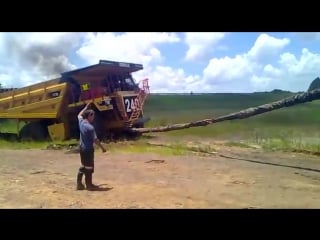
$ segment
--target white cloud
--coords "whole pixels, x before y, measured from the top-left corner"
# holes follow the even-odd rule
[[[271,77],[280,77],[283,72],[279,69],[275,67],[270,64],[267,64],[263,69],[263,73]]]
[[[167,93],[171,92],[186,93],[191,91],[195,85],[199,85],[201,78],[199,75],[187,75],[182,68],[174,69],[168,66],[157,65],[156,67],[147,68],[145,72],[137,72],[134,76],[137,80],[145,78],[146,76],[150,79],[150,83],[152,92],[157,93],[155,92],[161,93],[159,92]]]
[[[279,54],[284,48],[286,46],[290,43],[290,39],[286,38],[278,39],[267,34],[261,34],[257,39],[255,42],[254,46],[249,50],[248,55],[250,57],[255,61],[258,63],[262,63],[263,64],[267,63],[272,60],[273,57],[277,57]]]
[[[210,60],[208,66],[203,70],[204,79],[214,84],[216,83],[232,81],[237,78],[242,78],[246,76],[252,72],[252,68],[254,67],[247,63],[249,62],[245,55],[238,55],[233,58],[228,57],[218,58],[214,58]]]
[[[90,33],[85,37],[85,41],[77,52],[79,56],[90,64],[96,64],[100,59],[119,61],[141,63],[147,66],[152,63],[159,63],[162,58],[160,51],[156,47],[158,44],[179,42],[180,40],[175,33],[130,33],[132,32],[119,35],[114,33],[100,33],[94,34]]]
[[[272,80],[272,78],[264,76],[259,76],[253,75],[250,79],[250,83],[256,92],[257,91],[263,91],[268,88],[269,88],[270,83]]]
[[[224,91],[229,85],[229,92],[269,91],[277,88],[285,90],[297,91],[306,90],[313,79],[319,75],[320,58],[319,54],[310,52],[308,49],[302,49],[300,58],[289,52],[281,53],[284,47],[290,43],[290,40],[285,38],[279,39],[273,37],[262,33],[257,39],[253,47],[246,53],[234,57],[212,58],[203,72],[204,81],[217,91]],[[267,61],[272,58],[276,61]]]
[[[203,72],[203,78],[208,85],[210,85],[212,90],[224,92],[226,91],[231,92],[238,92],[259,91],[272,88],[270,84],[273,79],[278,78],[282,76],[282,70],[278,69],[266,61],[272,57],[277,57],[277,54],[291,41],[288,39],[278,39],[262,33],[257,39],[253,47],[246,53],[232,57],[212,58]],[[229,85],[229,89],[225,87]]]
[[[301,50],[301,55],[300,59],[297,59],[293,54],[289,53],[285,53],[280,56],[280,64],[281,64],[286,67],[287,72],[291,75],[304,75],[313,74],[319,72],[320,60],[320,54],[316,54],[309,51],[309,50],[305,48]]]
[[[276,88],[286,90],[296,91],[307,90],[310,84],[316,77],[320,76],[319,68],[320,64],[320,54],[310,52],[309,50],[305,48],[301,50],[301,56],[297,58],[294,54],[286,52],[280,55],[279,60],[279,66],[275,67],[269,64],[264,67],[264,70],[259,77],[257,76],[251,79],[253,86],[255,90],[262,90],[264,89],[271,90]]]
[[[173,70],[171,67],[163,66],[161,65],[163,58],[162,54],[157,47],[160,44],[178,43],[181,39],[174,33],[125,33],[121,34],[109,33],[100,33],[96,34],[88,33],[84,42],[77,52],[79,56],[90,64],[95,64],[102,59],[108,60],[130,62],[143,64],[145,69],[133,74],[134,78],[138,81],[148,77],[152,84],[152,90],[168,92],[173,89],[178,91],[183,83],[185,76],[182,69]]]
[[[190,32],[185,34],[185,42],[188,46],[188,49],[185,56],[185,60],[190,61],[194,61],[201,60],[204,56],[210,52],[212,48],[216,46],[225,36],[227,34],[223,33],[220,33],[216,32],[212,33],[208,32],[198,33],[199,32],[194,33]],[[221,47],[217,46],[218,49],[221,49]]]

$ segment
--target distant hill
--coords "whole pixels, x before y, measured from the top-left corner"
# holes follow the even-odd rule
[[[175,92],[167,93],[150,93],[150,95],[159,96],[174,96],[181,95],[179,96],[197,95],[235,95],[243,95],[262,94],[267,94],[271,93],[276,94],[283,94],[292,93],[294,92],[279,89],[275,89],[271,91],[257,92],[246,92],[248,93],[242,92],[239,93],[235,92],[225,92],[213,93],[215,92],[207,93],[173,93]]]
[[[270,92],[272,93],[292,93],[289,91],[287,91],[279,89],[275,89]]]
[[[10,91],[17,89],[18,88],[2,88],[0,84],[0,93]]]
[[[308,89],[308,91],[313,91],[311,90],[319,89],[320,87],[320,78],[318,77],[312,81]]]

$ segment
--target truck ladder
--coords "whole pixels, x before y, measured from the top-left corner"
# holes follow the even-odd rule
[[[137,119],[139,116],[142,110],[142,108],[147,97],[150,92],[148,83],[148,79],[144,79],[143,81],[142,79],[142,88],[139,89],[139,92],[137,98],[138,98],[138,102],[139,104],[133,108],[133,111],[128,121],[129,125],[129,127],[132,127],[133,123],[133,120]]]

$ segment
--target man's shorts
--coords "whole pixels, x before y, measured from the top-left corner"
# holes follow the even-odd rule
[[[80,152],[81,164],[86,167],[94,167],[94,152],[93,148],[92,150],[81,150],[80,148]]]

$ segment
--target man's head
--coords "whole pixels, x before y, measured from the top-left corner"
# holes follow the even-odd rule
[[[83,116],[84,119],[86,119],[91,123],[94,121],[95,113],[92,109],[89,109],[85,111],[82,116]]]

